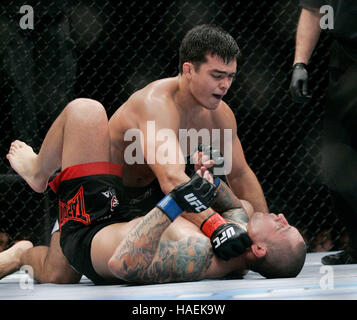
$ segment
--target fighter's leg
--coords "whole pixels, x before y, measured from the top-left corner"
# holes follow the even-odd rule
[[[60,167],[64,169],[69,166],[84,163],[99,161],[108,161],[110,153],[109,142],[108,120],[103,106],[94,100],[86,99],[76,99],[68,104],[50,128],[42,144],[39,154],[35,154],[32,149],[24,143],[17,141],[13,143],[7,156],[14,170],[20,174],[35,191],[40,192],[45,191],[50,175]],[[76,282],[79,276],[74,274],[63,254],[59,244],[59,233],[51,239],[50,248],[41,246],[35,248],[25,255],[22,263],[33,267],[36,280],[42,282]]]
[[[36,246],[24,252],[21,257],[20,264],[23,265],[30,265],[33,269],[35,280],[41,283],[54,283],[61,284],[78,283],[82,276],[72,268],[63,254],[59,241],[60,237],[59,231],[53,233],[49,247],[45,246]]]
[[[9,248],[6,250],[0,253],[0,279],[18,270],[21,266],[21,256],[27,251],[31,248],[33,247],[33,245],[30,241],[24,240],[17,242]]]
[[[108,121],[104,108],[99,102],[89,99],[80,98],[69,103],[54,122],[47,133],[40,150],[37,155],[32,148],[23,142],[17,140],[12,143],[7,157],[13,169],[29,184],[31,188],[37,192],[43,192],[46,190],[49,178],[58,168],[62,167],[62,170],[69,166],[89,162],[109,160],[109,140]]]

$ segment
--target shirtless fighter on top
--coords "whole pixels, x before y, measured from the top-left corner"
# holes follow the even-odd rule
[[[109,124],[111,140],[112,161],[123,165],[123,182],[130,200],[132,217],[141,216],[151,210],[160,199],[179,185],[190,180],[185,168],[185,158],[197,149],[198,139],[193,139],[189,132],[197,132],[204,144],[219,147],[227,166],[226,172],[229,184],[237,198],[249,201],[253,206],[255,211],[268,212],[267,205],[260,185],[255,175],[246,162],[241,144],[238,137],[235,116],[223,99],[231,85],[236,73],[237,63],[240,53],[237,43],[228,33],[218,27],[210,25],[202,25],[194,28],[187,33],[181,44],[179,54],[179,76],[155,81],[135,93],[121,106],[111,118]],[[240,240],[238,236],[226,242],[224,248],[216,248],[215,253],[222,258],[226,259],[242,254],[235,249],[233,244]],[[203,222],[210,224],[210,218],[202,214],[190,215],[184,214],[184,217],[203,229]],[[183,128],[188,132],[187,139],[180,139]],[[129,152],[136,143],[137,147],[133,153]],[[225,231],[224,225],[220,225],[221,232]],[[143,149],[143,156],[138,155]]]

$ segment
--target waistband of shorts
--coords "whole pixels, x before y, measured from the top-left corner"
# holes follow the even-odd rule
[[[100,175],[104,174],[117,176],[121,178],[122,176],[122,165],[109,162],[91,162],[93,163],[88,163],[75,165],[68,167],[59,173],[49,184],[52,190],[56,193],[62,181],[69,180],[82,177],[94,175]]]

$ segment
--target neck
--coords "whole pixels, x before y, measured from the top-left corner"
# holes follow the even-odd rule
[[[229,275],[235,275],[242,276],[246,273],[244,272],[249,269],[249,258],[244,252],[244,254],[226,261],[214,258],[207,272],[206,277],[209,278],[220,278]]]
[[[176,93],[175,98],[175,102],[179,107],[185,114],[189,114],[201,112],[205,109],[204,108],[196,99],[192,94],[189,88],[189,85],[187,80],[184,76],[180,75],[178,77],[178,90]]]

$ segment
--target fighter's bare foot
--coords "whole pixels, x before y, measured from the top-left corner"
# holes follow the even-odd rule
[[[11,166],[29,185],[34,191],[41,193],[45,191],[47,187],[48,181],[48,177],[41,176],[39,173],[39,167],[38,169],[37,159],[38,155],[33,151],[32,147],[21,141],[17,140],[13,142],[12,141],[9,152],[6,157],[9,161]]]
[[[0,279],[18,270],[21,266],[21,255],[27,250],[33,247],[33,246],[32,242],[26,240],[23,240],[16,242],[13,246],[6,250],[0,253]]]

